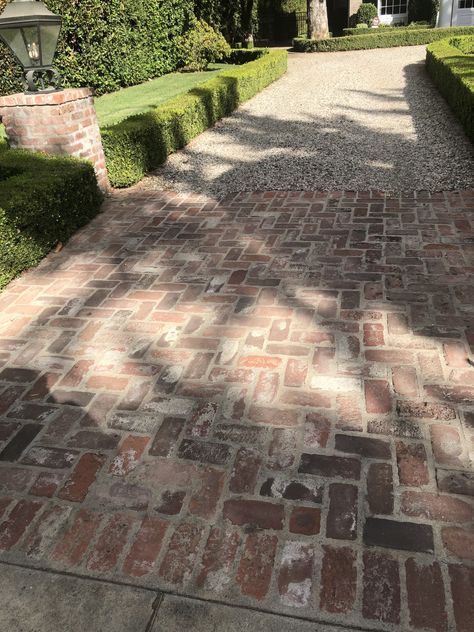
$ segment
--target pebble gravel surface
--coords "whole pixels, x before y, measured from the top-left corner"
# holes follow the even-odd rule
[[[139,185],[140,189],[170,189],[180,192],[200,192],[213,195],[223,195],[237,191],[274,190],[424,190],[435,191],[474,188],[474,158],[472,145],[427,74],[424,66],[425,46],[375,50],[317,54],[290,53],[288,74],[190,143],[186,149],[171,156],[166,164]]]

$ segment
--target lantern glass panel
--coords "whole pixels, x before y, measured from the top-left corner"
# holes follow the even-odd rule
[[[52,66],[53,60],[56,50],[57,43],[61,26],[60,24],[44,24],[40,26],[41,38],[42,66]]]
[[[20,62],[24,67],[31,66],[31,62],[26,45],[26,43],[22,33],[22,29],[18,28],[6,28],[0,30],[1,36],[12,50]]]
[[[23,27],[22,30],[26,45],[28,56],[29,61],[28,66],[41,66],[41,43],[39,33],[39,28],[36,26],[31,26],[29,27]]]

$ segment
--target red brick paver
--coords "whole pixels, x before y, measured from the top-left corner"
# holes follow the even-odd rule
[[[474,630],[474,266],[473,193],[387,195],[380,193],[242,193],[218,201],[196,196],[130,192],[114,195],[91,225],[78,233],[65,248],[10,285],[0,297],[0,559],[124,581],[328,621],[381,630]]]

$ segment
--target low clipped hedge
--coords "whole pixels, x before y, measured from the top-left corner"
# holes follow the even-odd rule
[[[450,36],[474,34],[474,27],[451,27],[435,29],[430,28],[422,29],[396,29],[396,31],[385,33],[383,29],[377,33],[362,35],[356,35],[320,40],[312,40],[304,38],[297,38],[293,40],[293,47],[298,52],[328,52],[358,50],[420,45],[427,44]]]
[[[474,50],[474,36],[446,39],[432,44],[427,48],[426,65],[428,73],[460,121],[470,139],[474,142],[474,55],[468,52]]]
[[[233,52],[229,61],[234,64],[243,63],[241,67],[222,72],[216,77],[148,112],[128,118],[115,125],[102,129],[102,138],[110,181],[114,187],[127,187],[141,180],[146,173],[151,171],[165,162],[169,154],[187,145],[192,139],[238,107],[243,102],[249,99],[285,73],[287,68],[287,52],[282,50],[271,51],[261,50],[246,51],[242,50]]]
[[[102,200],[92,165],[86,162],[70,158],[59,158],[29,152],[0,148],[0,289],[25,269],[35,265],[59,242],[64,242],[79,228],[84,225],[98,213]]]
[[[357,35],[378,34],[382,33],[384,34],[392,32],[400,32],[406,30],[410,31],[430,28],[434,28],[427,23],[414,23],[412,24],[407,24],[395,26],[388,26],[382,25],[376,28],[366,26],[362,27],[358,27],[344,28],[343,31],[344,36]]]

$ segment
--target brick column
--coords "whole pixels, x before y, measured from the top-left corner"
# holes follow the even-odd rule
[[[91,90],[87,87],[78,89],[69,89],[59,92],[33,95],[17,94],[0,98],[0,118],[3,122],[10,147],[45,152],[51,154],[73,156],[91,161],[95,169],[99,185],[104,192],[110,189],[101,138]]]

